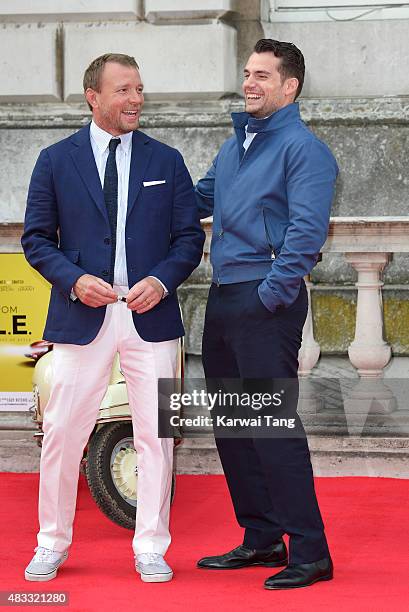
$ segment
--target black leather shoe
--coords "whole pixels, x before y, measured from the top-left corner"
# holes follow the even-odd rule
[[[238,569],[246,567],[255,566],[278,567],[286,565],[288,561],[287,550],[284,542],[280,537],[270,548],[261,550],[250,549],[242,545],[227,553],[219,556],[205,557],[199,560],[197,564],[198,568],[213,569]]]
[[[275,575],[268,578],[264,584],[265,588],[273,590],[284,589],[300,588],[309,586],[319,581],[325,581],[333,579],[333,566],[331,558],[326,558],[312,563],[304,564],[291,564],[286,568]]]

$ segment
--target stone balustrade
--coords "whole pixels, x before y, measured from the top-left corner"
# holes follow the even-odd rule
[[[407,465],[409,433],[409,412],[406,408],[406,379],[392,381],[388,375],[382,380],[382,372],[391,356],[391,347],[385,342],[383,329],[382,274],[393,254],[409,252],[409,217],[335,217],[331,219],[328,238],[322,250],[323,266],[327,256],[338,253],[357,271],[355,336],[351,342],[348,351],[349,360],[357,370],[357,379],[341,380],[346,368],[336,374],[333,367],[329,379],[317,377],[321,366],[315,369],[320,353],[320,344],[314,339],[313,308],[309,309],[300,356],[300,395],[299,410],[306,430],[310,437],[313,464],[318,475],[355,475],[372,474],[407,477]],[[205,297],[210,277],[209,252],[212,224],[209,218],[204,223],[206,238],[204,261],[192,277],[182,286],[180,294],[187,332],[188,378],[199,378],[203,375],[199,364],[199,341],[202,331]],[[38,450],[31,440],[32,430],[27,416],[7,413],[6,426],[0,424],[0,466],[4,470],[22,471],[38,469]],[[211,433],[203,438],[187,439],[177,455],[177,470],[181,473],[220,473],[221,469]],[[22,223],[0,223],[0,252],[7,253],[21,252],[20,238],[22,229]],[[306,279],[309,293],[320,292],[320,284]]]
[[[385,267],[391,260],[394,253],[409,253],[409,217],[387,217],[332,217],[330,224],[328,237],[322,249],[322,258],[331,253],[342,253],[347,261],[357,272],[357,301],[355,327],[355,336],[348,348],[349,359],[361,378],[381,378],[384,369],[391,357],[391,348],[384,339],[382,287],[382,275]],[[303,333],[303,341],[299,356],[300,366],[299,372],[301,376],[308,376],[316,365],[320,355],[320,346],[314,337],[312,302],[309,298],[310,305]],[[0,227],[0,252],[21,252],[20,239],[22,223],[2,223]],[[209,255],[212,226],[212,221],[210,217],[202,222],[206,233],[204,260],[201,266],[200,285],[208,284],[209,278]],[[203,308],[192,307],[185,297],[184,306],[186,327],[194,327],[194,336],[201,335],[200,328],[203,321],[197,322],[193,313],[202,312]],[[315,286],[308,277],[306,281],[309,297]],[[190,294],[189,284],[182,289],[184,294]],[[189,347],[189,335],[193,330],[187,329],[187,339]]]
[[[349,358],[361,378],[380,378],[391,357],[391,348],[384,339],[382,288],[382,274],[385,267],[391,260],[393,253],[409,253],[409,217],[333,217],[330,223],[329,234],[322,250],[323,257],[328,253],[342,253],[358,275],[357,286],[357,303],[355,329],[355,336],[348,349]],[[300,366],[299,370],[300,376],[308,376],[317,363],[320,353],[320,347],[314,338],[313,321],[310,295],[313,284],[308,276],[306,280],[309,297],[309,309],[303,333],[303,341],[299,357]],[[207,237],[205,247],[205,258],[208,258],[211,234],[211,218],[204,222]]]

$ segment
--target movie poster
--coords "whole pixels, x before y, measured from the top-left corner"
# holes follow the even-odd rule
[[[50,294],[50,285],[36,272],[29,265],[26,261],[23,254],[0,254],[0,411],[12,411],[27,410],[32,402],[32,378],[34,365],[40,356],[50,349],[49,344],[41,342]]]

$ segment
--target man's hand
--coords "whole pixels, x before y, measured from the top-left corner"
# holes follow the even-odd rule
[[[80,301],[88,306],[96,308],[97,307],[117,302],[117,296],[110,285],[100,278],[89,274],[84,274],[78,279],[74,285],[73,290],[75,294],[80,300]]]
[[[150,277],[146,277],[134,285],[130,290],[127,296],[126,300],[130,309],[140,314],[148,311],[155,307],[161,300],[163,296],[164,290],[161,284],[154,278]]]

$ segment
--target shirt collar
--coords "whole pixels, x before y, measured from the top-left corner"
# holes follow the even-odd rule
[[[90,127],[90,134],[92,138],[97,146],[101,154],[105,152],[109,145],[110,140],[115,137],[101,128],[92,120]],[[131,145],[132,141],[132,137],[133,131],[123,134],[117,137],[121,140],[121,144],[119,145],[125,152],[129,152]]]

